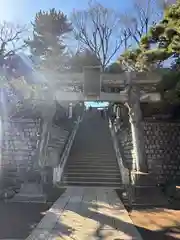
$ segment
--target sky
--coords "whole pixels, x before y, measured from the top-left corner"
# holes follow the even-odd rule
[[[54,8],[63,12],[68,15],[70,15],[73,10],[80,9],[84,9],[87,7],[88,3],[89,0],[0,0],[0,22],[5,21],[3,20],[13,22],[20,24],[27,24],[33,21],[36,13],[40,10],[49,10],[50,8]],[[131,0],[122,1],[120,5],[120,0],[99,0],[98,2],[102,2],[104,6],[121,10],[125,9],[129,5]],[[94,102],[89,102],[85,105],[89,106],[92,105],[92,106],[97,107],[104,106],[104,104],[97,104]]]
[[[29,33],[26,33],[27,37],[31,37],[32,32],[31,30],[31,26],[33,26],[29,23],[33,22],[35,16],[38,11],[42,10],[47,11],[52,8],[54,8],[63,12],[68,16],[70,16],[74,9],[75,10],[86,9],[88,5],[89,0],[0,0],[0,22],[4,21],[3,20],[11,22],[22,25],[26,24],[28,25],[28,29],[30,29]],[[101,3],[106,7],[111,8],[121,12],[126,10],[126,9],[130,7],[133,0],[125,0],[127,1],[121,0],[96,0]],[[69,39],[66,39],[66,43],[68,43],[69,49],[73,50],[73,51],[77,49],[78,45],[79,44],[70,37],[73,37],[69,35]],[[115,55],[113,60],[117,58]]]
[[[89,0],[0,0],[1,7],[0,10],[0,22],[4,20],[21,24],[27,24],[33,21],[36,13],[40,10],[49,10],[50,8],[54,8],[63,12],[68,15],[70,15],[73,10],[85,9],[87,7]],[[127,10],[127,9],[131,8],[133,0],[98,0],[98,2],[100,2],[106,7],[113,8],[118,11],[122,12]],[[168,0],[171,1],[175,1],[173,0]]]
[[[14,22],[20,24],[27,24],[33,21],[36,13],[40,10],[49,10],[50,8],[54,8],[63,12],[68,15],[70,15],[73,10],[85,9],[88,5],[89,0],[0,0],[1,5],[0,12],[0,22],[5,20],[6,21]],[[105,7],[113,8],[117,10],[122,11],[129,7],[131,3],[132,0],[110,0],[112,1],[106,0],[98,0],[98,2],[102,3]],[[107,106],[107,103],[102,104],[102,103],[98,104],[94,102],[89,102],[85,105],[89,106],[91,105],[95,107]]]
[[[49,10],[50,8],[54,8],[58,9],[62,11],[68,15],[72,12],[73,9],[79,9],[86,8],[88,3],[88,0],[14,0],[0,0],[1,5],[0,12],[0,20],[17,21],[17,22],[26,23],[32,21],[36,13],[37,12],[41,9],[42,10]],[[127,1],[119,0],[100,0],[97,2],[101,2],[105,6],[121,10],[121,11],[125,9],[131,5],[131,0],[125,0]]]
[[[79,9],[86,8],[89,1],[90,0],[0,0],[0,20],[19,21],[26,23],[32,21],[36,13],[37,12],[41,9],[42,10],[49,10],[50,8],[54,8],[58,9],[62,11],[68,15],[71,13],[73,9]],[[122,11],[128,8],[132,5],[133,0],[98,0],[98,2],[102,3],[104,6],[116,9]],[[172,4],[172,3],[176,2],[176,0],[163,0]]]

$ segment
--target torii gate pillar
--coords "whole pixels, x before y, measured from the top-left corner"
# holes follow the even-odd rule
[[[100,66],[88,66],[83,68],[84,78],[84,97],[86,100],[90,99],[96,101],[100,99],[101,87],[101,73],[102,71]]]

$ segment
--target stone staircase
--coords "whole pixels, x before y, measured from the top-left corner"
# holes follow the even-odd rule
[[[22,177],[21,176],[22,180],[19,187],[18,191],[15,191],[17,186],[13,186],[6,191],[4,195],[4,191],[3,194],[3,199],[4,199],[9,202],[22,202],[41,203],[45,203],[49,198],[49,194],[50,196],[53,191],[52,187],[50,190],[47,185],[51,185],[51,179],[49,184],[45,184],[41,185],[40,182],[40,173],[33,170],[28,172],[27,173],[25,168],[25,171],[21,173]],[[48,162],[50,158],[51,160],[51,166],[55,165],[56,167],[58,160],[59,162],[59,156],[61,156],[64,150],[64,148],[69,137],[71,131],[73,127],[73,123],[67,121],[66,125],[64,124],[65,125],[60,124],[59,126],[55,125],[52,125],[51,129],[49,129],[49,139],[46,153],[48,158],[43,160]],[[15,176],[11,174],[12,175],[10,180],[15,179]],[[52,177],[50,172],[50,176],[47,177],[51,178]],[[13,195],[12,189],[15,193]],[[1,192],[0,190],[0,199],[1,197]],[[47,191],[44,189],[48,189]],[[5,194],[8,196],[4,196]]]
[[[80,125],[79,129],[77,133],[69,156],[66,164],[62,178],[61,186],[65,187],[68,186],[84,186],[88,187],[96,186],[111,187],[115,189],[121,187],[121,178],[119,168],[116,157],[112,142],[107,120],[102,119],[100,113],[96,111],[89,112],[85,113],[83,120]]]

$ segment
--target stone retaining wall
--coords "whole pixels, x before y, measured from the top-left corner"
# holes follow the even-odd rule
[[[73,121],[67,119],[66,122],[70,121],[68,125],[60,126],[50,124],[45,134],[42,134],[43,129],[43,125],[45,124],[44,120],[39,118],[35,119],[27,118],[19,118],[15,117],[1,122],[2,129],[1,142],[1,167],[2,173],[13,168],[22,181],[25,180],[27,171],[36,171],[41,175],[40,170],[43,166],[39,166],[40,157],[44,167],[49,167],[53,169],[54,167],[58,166],[60,159],[62,153],[69,136],[74,126]],[[41,147],[44,148],[42,153]],[[42,141],[44,146],[41,145]]]
[[[157,183],[164,183],[168,181],[173,181],[180,182],[180,122],[156,121],[150,120],[146,120],[143,122],[144,130],[144,136],[145,146],[146,158],[148,165],[148,170],[155,175]],[[119,144],[120,150],[124,164],[130,169],[134,169],[133,168],[135,161],[135,157],[133,149],[132,136],[131,129],[129,124],[124,125],[121,121],[116,122],[116,134],[118,141],[119,139]]]
[[[162,122],[144,121],[144,132],[145,146],[148,165],[149,170],[156,175],[158,183],[163,183],[170,179],[173,180],[180,181],[180,122]]]
[[[17,168],[19,171],[21,167],[26,168],[32,167],[34,163],[35,158],[37,158],[37,144],[39,139],[41,128],[41,119],[19,118],[12,118],[2,122],[2,134],[1,159],[1,163],[2,167],[6,167],[10,166],[13,168]]]

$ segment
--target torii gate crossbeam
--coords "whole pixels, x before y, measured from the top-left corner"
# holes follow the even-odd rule
[[[115,86],[123,88],[125,87],[127,75],[125,73],[119,74],[115,74],[101,73],[101,69],[98,67],[85,67],[83,73],[75,73],[61,74],[56,77],[56,87],[55,91],[56,91],[55,97],[57,101],[61,102],[62,101],[96,101],[123,102],[127,102],[127,96],[126,92],[121,91],[120,93],[104,92],[102,90],[102,86]],[[157,93],[142,93],[141,101],[160,101],[160,94],[156,92]],[[132,80],[137,84],[154,84],[160,80],[154,77],[148,79],[143,77],[141,78]],[[70,85],[73,86],[81,86],[83,90],[78,92],[75,92],[71,90],[68,90]]]

